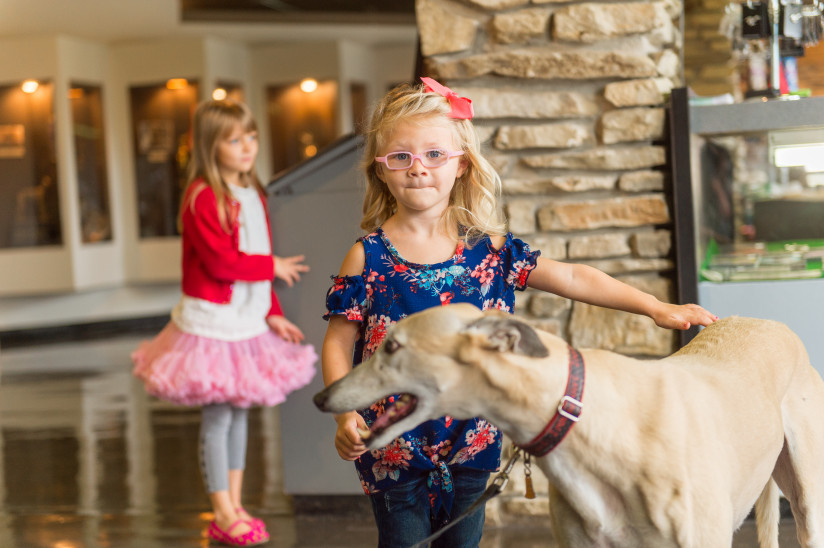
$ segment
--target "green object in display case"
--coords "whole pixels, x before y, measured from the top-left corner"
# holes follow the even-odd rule
[[[766,280],[784,280],[822,278],[822,256],[824,256],[824,240],[813,239],[769,242],[755,242],[751,244],[743,244],[719,245],[717,241],[711,240],[708,246],[705,260],[700,269],[700,280],[714,282]]]

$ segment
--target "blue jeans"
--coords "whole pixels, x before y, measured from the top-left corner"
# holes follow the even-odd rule
[[[444,526],[443,513],[437,518],[431,518],[426,475],[388,490],[370,496],[374,514],[379,533],[379,541],[378,548],[407,548],[424,539]],[[457,518],[484,493],[490,476],[490,472],[457,468],[451,469],[455,492],[453,504],[450,514],[451,519]],[[431,544],[431,548],[478,548],[485,519],[485,509],[481,507],[445,533]]]

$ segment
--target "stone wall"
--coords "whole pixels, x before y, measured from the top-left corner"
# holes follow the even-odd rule
[[[684,60],[685,80],[694,92],[702,96],[711,96],[730,93],[739,98],[741,94],[739,85],[738,60],[732,50],[732,42],[721,27],[725,12],[731,0],[684,0]]]
[[[670,181],[665,138],[665,105],[670,88],[682,85],[681,40],[682,0],[581,2],[552,0],[417,0],[416,10],[426,73],[473,100],[476,114],[475,123],[490,159],[502,175],[509,228],[548,258],[590,264],[663,300],[673,300],[672,214],[668,197]],[[559,297],[530,290],[518,295],[517,309],[577,346],[606,348],[630,355],[661,356],[673,351],[676,334],[656,327],[649,318],[571,302]],[[523,480],[511,482],[509,492],[488,505],[488,519],[509,520],[519,516],[546,512],[546,483],[538,472],[538,499],[528,501],[522,497]]]

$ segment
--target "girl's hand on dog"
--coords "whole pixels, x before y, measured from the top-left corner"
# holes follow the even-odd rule
[[[671,329],[676,329],[685,330],[694,325],[706,326],[714,322],[719,319],[717,315],[712,314],[699,305],[693,304],[677,305],[666,303],[660,303],[651,317],[659,327]]]
[[[335,437],[335,446],[341,458],[348,461],[352,461],[358,458],[361,454],[365,453],[367,449],[358,431],[359,428],[363,430],[368,430],[367,426],[363,418],[358,413],[354,411],[335,416],[338,426]]]

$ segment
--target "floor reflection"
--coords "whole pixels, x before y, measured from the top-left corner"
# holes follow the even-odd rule
[[[147,396],[140,383],[132,379],[128,355],[140,339],[124,337],[92,342],[43,346],[0,351],[0,548],[65,548],[98,547],[133,548],[208,547],[205,531],[211,516],[196,462],[199,410],[170,405]],[[327,514],[293,512],[293,502],[283,494],[279,442],[279,421],[276,408],[251,410],[244,504],[267,521],[272,538],[268,546],[282,548],[364,547],[376,545],[376,535],[366,503],[353,510]],[[524,548],[554,546],[549,529],[540,522],[487,528],[481,548]],[[735,548],[756,546],[754,525],[748,522],[736,536]],[[792,523],[783,523],[781,547],[796,548]]]
[[[200,410],[171,405],[147,396],[140,383],[132,378],[128,355],[139,339],[125,338],[94,342],[0,351],[0,546],[72,548],[83,546],[207,546],[202,533],[211,517],[196,461]],[[247,505],[277,524],[278,536],[287,547],[295,544],[289,501],[283,494],[279,479],[278,422],[277,409],[252,409],[245,493]]]

